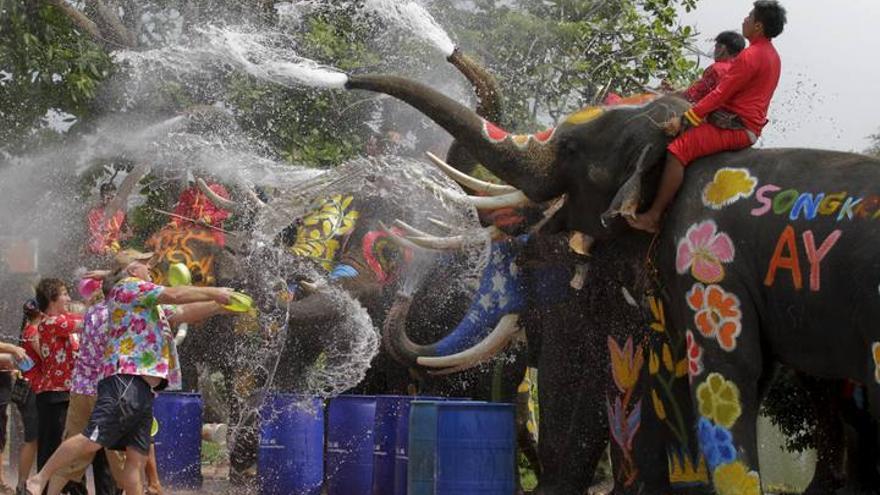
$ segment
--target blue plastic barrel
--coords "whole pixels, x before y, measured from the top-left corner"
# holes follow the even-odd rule
[[[434,495],[434,469],[436,449],[437,419],[437,405],[441,401],[421,400],[416,400],[411,402],[409,417],[407,488],[408,495]]]
[[[372,495],[392,495],[394,491],[395,459],[395,450],[398,419],[404,410],[408,410],[410,401],[415,397],[409,396],[376,396],[375,424],[373,436],[374,447],[373,460]]]
[[[341,395],[331,400],[328,407],[328,417],[325,480],[328,495],[370,495],[372,488],[373,460],[373,432],[375,417],[376,401],[374,396]]]
[[[153,400],[153,414],[159,425],[159,430],[154,438],[158,473],[162,484],[173,488],[200,489],[202,484],[201,463],[201,435],[203,407],[200,393],[162,392]]]
[[[260,411],[261,424],[257,466],[261,495],[318,495],[321,491],[323,480],[324,420],[324,406],[321,398],[305,398],[297,395],[276,393],[268,396]]]
[[[384,493],[392,493],[395,495],[407,495],[409,455],[409,431],[411,404],[413,400],[426,401],[435,401],[446,400],[442,397],[420,396],[409,397],[410,400],[398,412],[395,429],[394,438],[394,470],[393,491],[384,491]]]
[[[515,410],[512,404],[469,402],[437,402],[435,490],[436,495],[513,495],[516,489],[516,447]]]

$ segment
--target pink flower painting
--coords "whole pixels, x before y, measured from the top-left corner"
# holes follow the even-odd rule
[[[677,248],[676,269],[679,274],[684,274],[689,270],[694,278],[704,283],[716,283],[722,281],[725,275],[723,264],[733,261],[735,254],[733,242],[727,234],[717,231],[717,226],[713,220],[708,220],[691,226],[688,230],[685,237],[679,241]]]

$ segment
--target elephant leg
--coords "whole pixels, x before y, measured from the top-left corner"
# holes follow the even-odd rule
[[[257,454],[259,443],[260,430],[258,410],[250,404],[250,399],[257,389],[257,379],[253,372],[240,369],[238,374],[232,379],[234,393],[230,395],[230,423],[228,433],[228,441],[230,456],[230,481],[232,485],[243,490],[251,490],[255,487]]]
[[[692,319],[682,322],[697,327],[688,353],[692,370],[698,371],[692,374],[691,389],[697,421],[697,434],[716,493],[723,494],[761,495],[757,440],[757,420],[762,380],[768,367],[764,361],[756,311],[750,303],[742,304],[736,292],[724,287],[696,283],[687,291],[685,308]]]
[[[540,411],[538,452],[542,470],[537,493],[544,495],[585,494],[593,482],[596,466],[605,453],[608,440],[608,420],[604,405],[605,389],[608,376],[608,357],[602,345],[593,345],[589,338],[595,336],[600,341],[605,337],[599,332],[584,326],[579,313],[559,311],[563,317],[544,327],[539,361],[538,390]]]
[[[844,485],[845,480],[843,463],[844,459],[844,432],[841,420],[842,409],[839,405],[843,382],[837,380],[831,381],[814,379],[806,376],[799,376],[801,383],[808,392],[812,402],[815,406],[817,418],[816,427],[813,433],[814,443],[816,447],[817,459],[813,480],[804,492],[805,495],[817,495],[831,493]]]

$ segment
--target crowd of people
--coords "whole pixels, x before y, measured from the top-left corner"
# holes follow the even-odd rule
[[[35,287],[36,298],[24,302],[19,344],[0,343],[0,353],[6,356],[0,378],[0,423],[5,424],[8,403],[15,403],[23,422],[23,442],[17,453],[18,471],[14,490],[0,476],[0,493],[32,494],[86,494],[84,473],[91,464],[96,494],[162,494],[151,439],[153,397],[158,391],[180,389],[180,369],[171,328],[182,323],[194,323],[225,312],[231,289],[196,286],[166,287],[152,283],[150,268],[155,255],[125,248],[115,255],[111,269],[88,272],[79,285],[82,301],[73,301],[65,281],[55,278],[42,278]],[[6,428],[0,428],[0,452],[5,445]],[[30,476],[35,461],[39,472]]]

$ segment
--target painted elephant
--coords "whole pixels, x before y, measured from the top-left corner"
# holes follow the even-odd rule
[[[252,240],[240,254],[237,284],[256,297],[262,312],[258,319],[242,317],[236,322],[233,395],[241,399],[231,407],[233,481],[246,481],[245,473],[253,467],[256,451],[256,406],[260,391],[267,388],[314,393],[330,396],[346,391],[361,393],[419,393],[490,398],[493,369],[484,367],[450,379],[414,373],[379,350],[378,331],[389,312],[396,293],[408,292],[415,308],[406,318],[407,325],[419,329],[416,339],[426,343],[447,335],[450,346],[446,352],[455,353],[489,334],[504,315],[500,312],[485,313],[476,319],[463,318],[473,299],[492,297],[497,301],[511,292],[507,286],[498,292],[478,283],[484,277],[481,260],[490,259],[489,268],[498,267],[488,243],[489,237],[461,241],[466,254],[436,253],[401,241],[392,234],[408,229],[425,229],[445,225],[467,232],[482,232],[473,209],[444,199],[436,190],[456,186],[427,165],[392,157],[349,162],[306,182],[275,190],[268,204],[259,206],[253,224]],[[501,400],[512,401],[526,363],[522,353],[513,353],[514,359],[503,367]],[[248,206],[225,201],[202,189],[218,204],[241,211]]]
[[[760,493],[756,431],[757,409],[773,363],[778,361],[807,374],[862,382],[868,386],[868,401],[876,417],[880,404],[880,333],[870,323],[877,310],[878,255],[867,247],[877,234],[870,224],[878,215],[880,196],[872,189],[880,176],[880,161],[859,155],[816,150],[752,150],[706,157],[691,167],[661,233],[655,238],[631,231],[620,217],[638,211],[653,199],[667,142],[661,123],[684,112],[688,104],[674,97],[657,98],[641,104],[606,109],[589,107],[572,115],[556,128],[528,137],[511,135],[421,84],[389,76],[353,76],[346,87],[379,91],[401,98],[427,114],[456,137],[490,170],[537,202],[566,194],[567,205],[558,215],[558,228],[590,235],[604,245],[614,245],[614,255],[631,263],[640,283],[627,288],[635,304],[644,305],[651,295],[668,334],[676,334],[668,354],[686,357],[684,370],[690,384],[693,418],[684,422],[687,430],[697,432],[703,455],[692,462],[710,475],[718,493]],[[630,445],[640,442],[639,420],[645,421],[645,411],[659,418],[668,412],[658,408],[653,386],[648,386],[637,403],[655,406],[611,411]],[[647,359],[649,371],[665,360],[665,347],[659,355],[635,342],[611,347],[632,372]],[[833,342],[826,328],[840,328]],[[681,373],[673,356],[673,371]]]

